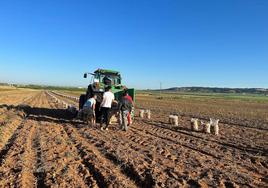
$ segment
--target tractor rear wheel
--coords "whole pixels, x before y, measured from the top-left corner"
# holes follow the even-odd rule
[[[86,100],[86,96],[87,95],[84,94],[80,95],[79,102],[79,110],[82,109],[84,104],[85,104]]]

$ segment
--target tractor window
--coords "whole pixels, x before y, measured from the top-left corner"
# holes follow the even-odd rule
[[[99,77],[100,83],[104,83],[104,81],[105,75],[100,75]]]
[[[119,76],[111,75],[100,75],[100,81],[101,83],[105,83],[105,80],[109,79],[110,80],[112,85],[117,85],[121,84],[121,81]]]
[[[112,82],[114,85],[118,85],[121,84],[121,81],[119,76],[113,76],[112,78]]]

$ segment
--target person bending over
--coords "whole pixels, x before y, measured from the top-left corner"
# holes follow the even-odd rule
[[[97,95],[93,95],[92,97],[87,100],[83,107],[83,121],[84,121],[88,124],[90,121],[91,125],[95,125],[96,121],[95,112],[96,103]]]

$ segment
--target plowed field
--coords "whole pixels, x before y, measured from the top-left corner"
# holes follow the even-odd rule
[[[169,102],[142,97],[138,99],[138,106],[152,111],[152,116],[150,120],[137,117],[134,123],[127,132],[121,131],[118,125],[111,125],[108,131],[101,131],[98,126],[89,126],[78,120],[72,119],[71,115],[60,101],[70,104],[76,104],[74,100],[43,91],[16,90],[0,92],[0,187],[119,187],[232,187],[268,187],[268,176],[268,104],[250,104],[229,109],[213,103],[214,107],[207,109],[201,105],[197,106],[193,104]],[[191,132],[189,119],[194,116],[205,120],[212,116],[221,118],[220,129],[220,135],[205,134],[201,132]],[[179,127],[174,127],[167,123],[167,115],[177,111],[179,115]],[[250,109],[256,111],[256,115],[249,113]],[[55,96],[60,100],[56,101],[51,95]]]

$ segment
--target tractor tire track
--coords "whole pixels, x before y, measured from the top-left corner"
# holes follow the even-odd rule
[[[32,171],[31,161],[34,157],[32,154],[30,146],[31,140],[33,133],[34,127],[30,121],[26,121],[18,131],[13,138],[14,138],[10,144],[4,152],[1,162],[0,173],[3,178],[0,182],[0,186],[6,186],[27,187],[35,185],[35,180]]]
[[[3,148],[0,152],[0,165],[2,165],[2,164],[5,160],[7,154],[11,148],[14,144],[17,138],[20,133],[20,132],[24,125],[25,121],[25,120],[22,122],[21,123],[14,132],[12,136],[9,139]]]
[[[46,174],[43,168],[44,164],[43,160],[42,159],[42,150],[40,140],[40,129],[39,125],[35,132],[35,136],[34,136],[32,144],[32,149],[33,147],[36,155],[35,166],[36,171],[35,169],[34,175],[36,178],[36,187],[39,188],[46,187],[44,181]]]

